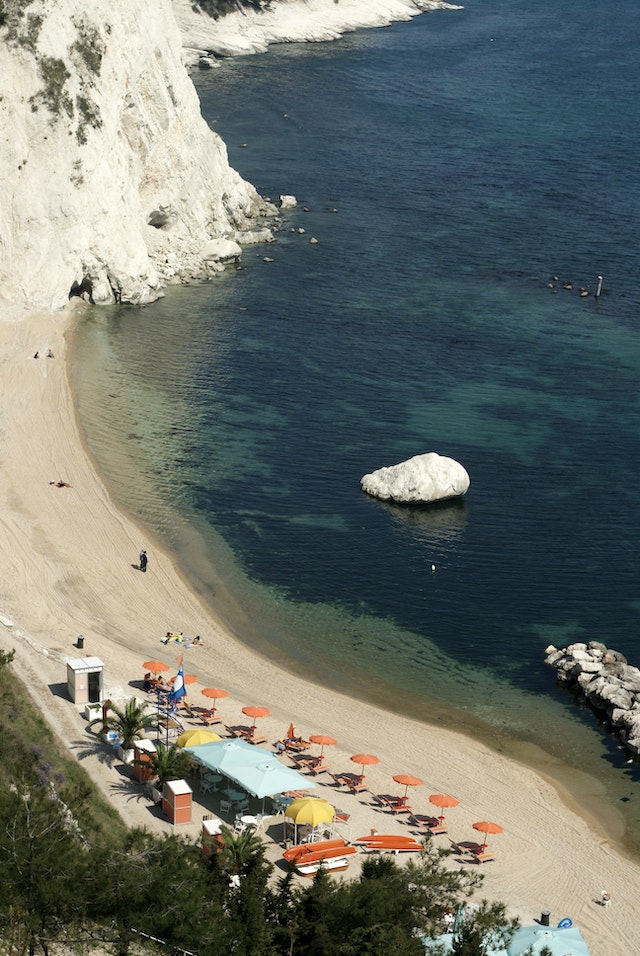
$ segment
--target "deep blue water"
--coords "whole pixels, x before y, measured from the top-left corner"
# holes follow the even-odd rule
[[[636,776],[587,715],[561,694],[542,659],[546,644],[598,638],[640,664],[638,569],[640,174],[638,5],[606,13],[594,0],[503,4],[490,0],[325,44],[280,46],[263,55],[221,62],[220,69],[196,76],[204,116],[228,144],[231,163],[266,196],[294,193],[300,204],[286,213],[275,244],[245,248],[243,264],[204,286],[170,290],[164,300],[146,309],[98,310],[77,336],[76,365],[81,412],[95,456],[124,501],[166,540],[196,586],[244,639],[348,692],[376,697],[402,709],[534,743],[600,778],[640,831]],[[463,501],[435,508],[405,509],[363,496],[358,484],[364,473],[431,450],[457,458],[471,475],[471,488]],[[580,296],[580,286],[594,292],[597,274],[605,276],[601,299]]]

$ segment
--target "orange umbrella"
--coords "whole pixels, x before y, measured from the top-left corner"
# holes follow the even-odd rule
[[[472,824],[472,827],[484,834],[484,846],[487,842],[487,834],[498,834],[503,832],[503,827],[496,823],[488,821],[480,821]]]
[[[155,674],[158,674],[169,670],[169,665],[163,663],[163,662],[152,660],[145,662],[141,665],[145,670]]]
[[[459,801],[455,798],[447,794],[433,794],[428,797],[430,802],[442,810],[442,811],[446,808],[451,808],[459,805]],[[444,813],[440,813],[440,819],[444,821]]]
[[[418,786],[423,784],[422,779],[406,774],[398,774],[393,776],[393,780],[401,785],[405,785],[405,798],[407,795],[409,785],[410,786]]]
[[[293,723],[290,723],[287,733],[287,739],[292,740],[296,739],[295,738],[295,729]]]
[[[207,687],[202,690],[203,696],[213,699],[214,703],[214,708],[215,710],[216,700],[225,698],[229,696],[229,692],[221,688],[211,687]]]
[[[197,679],[196,675],[192,674],[185,674],[183,677],[184,683],[185,685],[195,683]],[[169,679],[173,683],[176,679],[176,675]]]
[[[321,746],[321,757],[323,753],[324,746],[330,746],[335,745],[339,742],[335,739],[327,735],[320,734],[318,735],[311,735],[309,739],[312,742]]]
[[[374,765],[379,763],[379,758],[371,754],[361,753],[362,754],[357,754],[350,757],[351,761],[361,765],[362,767],[362,775],[364,778],[364,765]]]
[[[252,728],[255,729],[257,719],[263,717],[270,715],[270,710],[264,706],[250,705],[242,708],[242,713],[249,717],[253,718],[253,723]]]

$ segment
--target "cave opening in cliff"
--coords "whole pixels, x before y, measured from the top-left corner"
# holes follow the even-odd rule
[[[92,283],[89,277],[85,276],[80,283],[74,282],[69,292],[69,299],[76,297],[81,297],[86,299],[93,305],[93,288]]]

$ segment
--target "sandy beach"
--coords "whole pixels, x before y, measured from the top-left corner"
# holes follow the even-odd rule
[[[429,812],[428,793],[443,792],[455,795],[461,804],[447,815],[452,840],[473,840],[472,822],[485,819],[499,821],[505,831],[492,839],[496,859],[484,866],[484,897],[506,901],[509,911],[527,925],[540,917],[541,910],[550,910],[552,925],[568,915],[581,930],[593,956],[635,956],[640,950],[640,925],[635,913],[638,865],[624,856],[596,822],[577,814],[568,794],[531,770],[462,735],[394,715],[297,678],[252,652],[219,625],[147,532],[116,508],[80,439],[65,358],[79,303],[64,312],[30,315],[13,307],[0,308],[0,357],[3,385],[0,433],[2,444],[1,498],[3,571],[0,593],[0,647],[16,650],[16,670],[32,689],[34,702],[129,823],[167,830],[170,825],[150,812],[150,804],[87,730],[82,710],[68,700],[65,690],[67,659],[93,653],[104,662],[106,696],[122,702],[139,690],[143,660],[156,657],[175,667],[179,647],[160,643],[167,629],[202,635],[205,644],[185,650],[185,669],[199,678],[189,696],[196,703],[200,687],[215,684],[231,691],[219,708],[227,724],[241,722],[243,705],[264,704],[272,713],[259,724],[270,743],[283,735],[292,720],[299,734],[328,733],[340,742],[326,753],[332,770],[355,769],[348,756],[365,750],[381,760],[366,772],[371,792],[394,792],[393,773],[412,773],[426,782],[410,793],[415,811]],[[371,805],[370,793],[336,799],[353,817],[353,837],[369,830],[409,832],[405,823],[387,819]],[[135,567],[141,547],[149,552],[148,574],[141,574]],[[603,887],[612,895],[612,905],[605,909],[597,903]],[[199,832],[203,808],[196,805],[191,833]],[[318,783],[316,793],[333,801],[333,788]],[[86,638],[82,653],[74,647],[78,633]],[[49,482],[61,479],[72,486],[59,489]]]

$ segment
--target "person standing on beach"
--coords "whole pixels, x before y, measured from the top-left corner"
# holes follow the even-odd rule
[[[139,557],[139,567],[142,572],[146,572],[147,568],[147,554],[146,550],[141,550]]]

